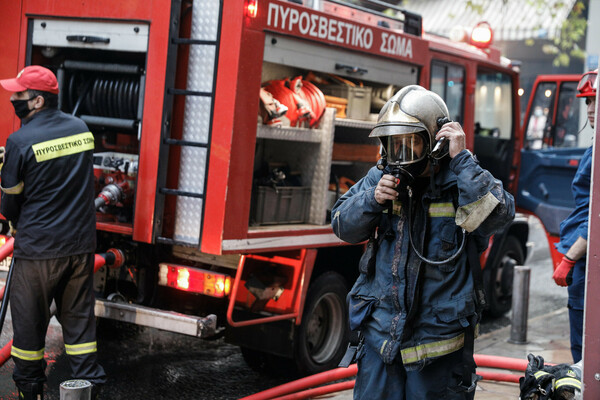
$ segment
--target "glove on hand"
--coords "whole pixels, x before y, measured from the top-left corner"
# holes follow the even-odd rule
[[[553,278],[558,286],[568,286],[572,281],[572,273],[575,262],[574,260],[570,260],[565,255],[556,269],[553,275]]]
[[[543,370],[544,368],[544,361],[543,357],[530,354],[528,356],[529,363],[525,372],[525,377],[521,377],[519,381],[520,387],[520,399],[525,400],[533,400],[531,399],[542,400],[551,399],[553,392],[553,385],[554,375]]]
[[[582,362],[580,361],[579,363],[571,365],[563,364],[556,365],[556,371],[553,372],[556,378],[554,385],[554,399],[559,400],[568,400],[580,398],[581,394],[581,387],[582,373],[581,368]]]

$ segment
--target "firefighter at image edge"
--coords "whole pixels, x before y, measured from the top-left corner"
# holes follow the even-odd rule
[[[575,202],[575,208],[567,218],[560,225],[560,242],[556,245],[557,251],[565,255],[554,272],[553,278],[559,286],[568,286],[568,304],[570,328],[571,351],[574,363],[580,362],[582,355],[582,345],[586,260],[588,229],[588,216],[590,201],[590,192],[593,149],[591,145],[585,152],[581,159],[571,187],[572,192]],[[598,80],[598,69],[583,74],[577,87],[578,92],[576,96],[585,98],[588,120],[592,128],[594,128],[594,118]]]
[[[438,95],[419,86],[412,85],[399,90],[383,107],[370,137],[380,137],[383,148],[382,161],[338,200],[332,211],[332,227],[338,237],[352,244],[369,240],[359,266],[360,275],[348,296],[351,329],[361,331],[355,357],[359,366],[353,395],[355,399],[473,399],[477,379],[473,357],[474,336],[485,301],[483,296],[479,255],[486,249],[490,235],[506,226],[514,217],[514,199],[490,173],[480,167],[477,160],[465,147],[465,135],[459,123],[448,121],[448,108]]]
[[[56,316],[62,327],[65,348],[71,368],[72,378],[89,380],[92,384],[92,398],[95,399],[106,378],[104,370],[97,362],[97,349],[92,280],[96,242],[95,225],[93,163],[94,137],[83,121],[57,109],[59,88],[56,77],[50,70],[40,66],[27,66],[13,79],[0,80],[0,85],[11,94],[10,100],[23,125],[7,139],[1,175],[2,193],[0,211],[11,223],[14,230],[14,267],[10,293],[11,312],[14,335],[11,353],[15,365],[13,375],[21,399],[43,399],[43,386],[46,381],[44,351],[47,328],[51,317],[50,306],[54,299],[57,307]]]

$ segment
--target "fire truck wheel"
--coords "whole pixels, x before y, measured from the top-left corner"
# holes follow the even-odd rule
[[[348,325],[348,317],[346,303],[346,297],[348,290],[344,279],[340,274],[333,272],[327,272],[317,278],[309,287],[301,323],[296,334],[295,360],[299,374],[313,374],[337,367],[347,347],[349,330]]]
[[[490,268],[484,268],[484,287],[489,307],[486,313],[493,317],[500,317],[510,310],[512,303],[512,286],[514,266],[523,264],[524,260],[524,254],[518,239],[513,236],[507,236],[501,248],[498,259]]]

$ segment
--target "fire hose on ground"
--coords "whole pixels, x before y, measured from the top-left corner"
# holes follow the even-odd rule
[[[356,364],[352,364],[347,368],[338,368],[313,375],[294,381],[245,397],[239,400],[293,400],[308,399],[315,396],[338,392],[339,391],[352,389],[354,386],[354,380],[342,382],[330,383],[336,381],[352,377],[356,375],[358,369]],[[525,371],[528,364],[528,360],[499,356],[475,354],[474,358],[478,368],[496,368],[504,370]],[[486,380],[514,383],[518,383],[521,375],[491,371],[485,371],[477,370],[477,374]]]
[[[110,249],[105,253],[95,254],[94,263],[94,273],[98,271],[102,266],[107,265],[113,267],[120,267],[124,262],[124,255],[122,251],[117,249]],[[14,261],[12,259],[7,276],[5,285],[0,291],[0,298],[1,302],[0,313],[0,334],[2,331],[8,306],[10,290],[10,283],[12,276]],[[14,238],[11,237],[6,240],[5,244],[0,247],[0,261],[12,254],[14,246]],[[12,338],[5,346],[0,349],[0,367],[4,365],[11,357],[11,349],[13,341]]]

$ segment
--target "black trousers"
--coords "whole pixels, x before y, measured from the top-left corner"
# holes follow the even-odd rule
[[[50,306],[53,299],[57,306],[57,319],[61,323],[66,352],[69,359],[73,379],[85,379],[94,384],[104,384],[106,380],[105,372],[97,362],[96,329],[94,311],[93,275],[94,255],[91,253],[44,260],[29,260],[15,258],[10,294],[10,302],[14,336],[11,353],[15,366],[12,379],[20,386],[29,383],[41,383],[46,381],[44,355],[45,339],[50,318]]]

